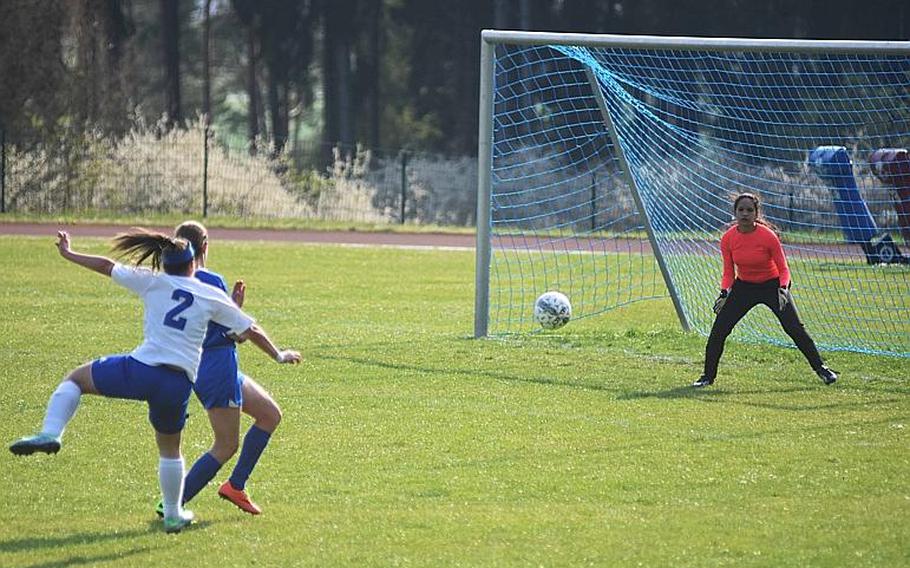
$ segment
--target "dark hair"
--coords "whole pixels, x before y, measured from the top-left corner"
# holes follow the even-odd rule
[[[151,231],[141,228],[133,228],[128,232],[117,235],[113,240],[113,251],[120,253],[121,258],[132,258],[137,266],[141,264],[148,259],[152,268],[159,271],[162,266],[162,257],[169,254],[182,252],[192,246],[186,239],[171,237],[162,233]],[[164,270],[167,274],[179,275],[186,274],[193,260],[184,262],[163,264]]]
[[[755,206],[756,214],[755,223],[763,225],[777,233],[778,231],[777,227],[763,216],[760,197],[756,194],[747,192],[743,192],[735,196],[732,209],[735,215],[735,213],[739,203],[742,199],[748,198],[752,200]],[[731,226],[736,225],[735,219],[731,225]]]
[[[208,237],[206,228],[200,223],[196,221],[185,221],[178,226],[175,230],[175,237],[182,238],[190,242],[193,246],[196,258],[202,257],[204,246],[207,242]]]

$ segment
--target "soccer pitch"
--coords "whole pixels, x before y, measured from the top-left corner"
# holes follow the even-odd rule
[[[696,392],[686,386],[700,374],[705,339],[681,332],[669,299],[640,302],[600,317],[573,322],[556,332],[487,340],[472,340],[474,259],[471,252],[215,241],[210,268],[248,284],[246,307],[281,346],[300,349],[306,360],[297,367],[277,366],[252,346],[240,346],[241,368],[264,385],[281,405],[285,417],[247,487],[265,514],[249,517],[218,498],[212,484],[190,504],[200,522],[178,535],[165,535],[153,510],[158,497],[156,452],[144,404],[85,396],[56,456],[0,457],[0,479],[6,492],[0,535],[0,566],[489,566],[897,566],[910,564],[910,388],[907,359],[824,353],[843,379],[831,388],[821,384],[795,349],[729,342],[716,386]],[[48,397],[66,371],[101,355],[130,351],[141,340],[140,301],[106,279],[59,259],[50,237],[0,237],[0,299],[4,337],[0,343],[1,439],[4,443],[39,429]],[[211,436],[204,410],[193,399],[183,450],[188,464],[208,448]],[[105,240],[76,238],[75,250],[105,254]],[[215,478],[220,482],[228,476],[233,460]]]

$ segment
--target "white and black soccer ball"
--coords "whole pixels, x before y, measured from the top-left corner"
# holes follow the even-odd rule
[[[534,319],[538,323],[545,329],[551,330],[560,328],[567,324],[571,317],[572,310],[570,302],[566,295],[556,291],[548,291],[537,298],[534,305]]]

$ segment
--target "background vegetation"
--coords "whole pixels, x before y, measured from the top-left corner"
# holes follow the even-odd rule
[[[130,131],[138,115],[152,125],[165,115],[164,127],[181,126],[203,114],[222,139],[236,145],[279,151],[287,145],[300,149],[305,145],[329,164],[333,146],[352,148],[358,143],[376,151],[404,149],[460,155],[476,155],[479,31],[485,28],[611,33],[841,39],[910,39],[910,7],[902,0],[875,0],[866,3],[832,0],[827,2],[659,0],[466,0],[457,3],[431,0],[7,0],[0,5],[0,128],[16,145],[56,139],[61,131],[97,129],[116,137]]]
[[[595,2],[591,0],[471,0],[458,3],[416,0],[10,0],[0,5],[0,186],[0,212],[95,215],[108,210],[128,215],[166,210],[186,214],[309,218],[313,220],[472,226],[475,219],[479,33],[485,28],[621,33],[853,39],[907,39],[910,28],[910,8],[899,0],[879,0],[863,6],[841,0],[818,3],[670,0]],[[593,182],[580,175],[604,200],[617,183],[605,175]],[[890,215],[890,200],[885,198],[882,214]],[[752,76],[755,69],[742,68],[741,76]],[[689,116],[674,106],[671,115]],[[756,136],[746,127],[743,140]],[[749,164],[758,173],[765,163]],[[896,101],[906,93],[890,93]]]

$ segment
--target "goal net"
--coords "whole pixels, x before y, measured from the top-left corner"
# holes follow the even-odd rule
[[[765,216],[780,233],[793,275],[793,295],[808,328],[821,349],[910,356],[910,228],[910,165],[899,163],[910,143],[910,44],[899,42],[711,39],[483,31],[482,40],[475,336],[527,333],[539,329],[533,321],[533,300],[544,291],[559,290],[571,298],[574,319],[588,318],[636,301],[668,296],[683,327],[708,335],[722,268],[718,242],[732,220],[731,197],[744,191],[759,194]],[[770,310],[756,309],[733,332],[741,340],[791,345]]]

